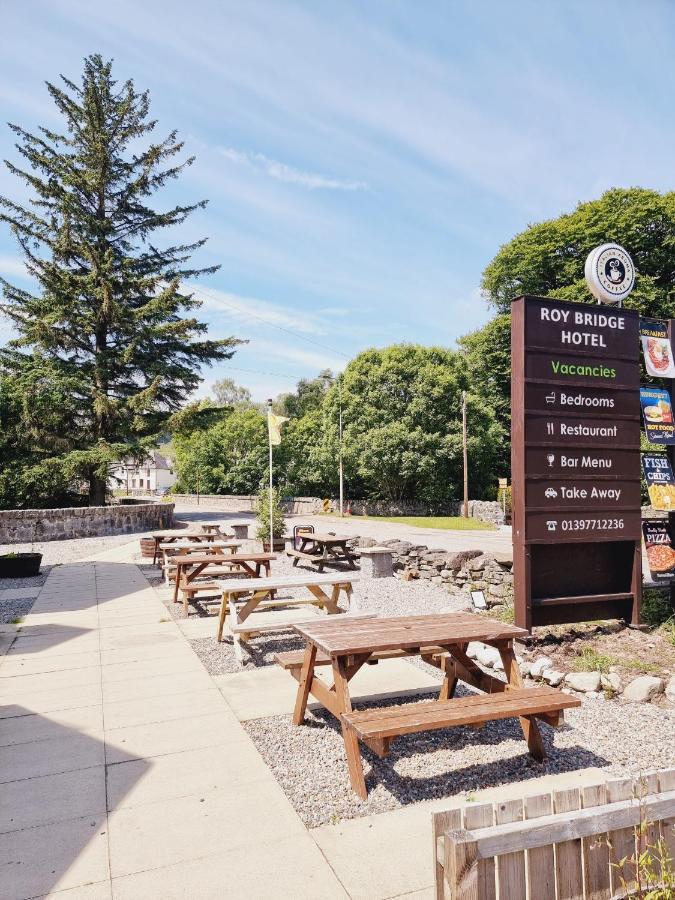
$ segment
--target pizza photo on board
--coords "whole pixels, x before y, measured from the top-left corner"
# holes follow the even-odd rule
[[[672,545],[672,535],[668,521],[664,519],[643,520],[642,525],[646,554],[652,580],[656,582],[672,582],[675,578],[675,550]]]
[[[668,327],[666,321],[642,318],[640,324],[640,334],[646,370],[649,375],[660,378],[675,378],[675,363],[670,339],[668,335]]]

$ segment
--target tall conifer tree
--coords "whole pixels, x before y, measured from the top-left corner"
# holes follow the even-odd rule
[[[58,456],[66,470],[78,473],[89,482],[89,502],[96,505],[104,503],[108,464],[119,453],[137,452],[160,432],[165,422],[200,382],[200,365],[232,357],[237,339],[209,340],[204,337],[206,326],[187,313],[201,304],[185,287],[186,280],[216,271],[218,267],[193,268],[189,258],[206,240],[163,247],[161,237],[166,228],[179,225],[206,201],[159,211],[150,206],[152,196],[193,162],[193,158],[179,160],[183,145],[175,131],[156,143],[149,137],[157,122],[149,118],[149,92],[137,92],[131,79],[119,86],[112,76],[112,64],[95,54],[85,59],[81,86],[62,76],[62,86],[46,85],[66,125],[62,133],[41,126],[37,135],[10,124],[18,139],[17,148],[29,165],[23,169],[6,160],[9,170],[25,182],[31,195],[29,209],[0,196],[0,220],[10,224],[38,290],[28,292],[1,279],[4,296],[0,308],[11,320],[19,336],[0,351],[0,373],[10,378],[24,396],[24,414],[32,419],[45,390],[60,401],[41,422],[31,421],[32,437],[48,456]]]

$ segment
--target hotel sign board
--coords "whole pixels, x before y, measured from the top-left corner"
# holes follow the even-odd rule
[[[604,617],[636,618],[640,591],[640,416],[639,317],[635,311],[525,296],[512,301],[512,451],[514,575],[517,624],[529,628],[535,625]],[[603,569],[607,569],[607,591],[598,591]],[[594,568],[593,576],[585,579],[589,566]]]

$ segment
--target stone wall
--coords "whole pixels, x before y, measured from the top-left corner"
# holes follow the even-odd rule
[[[512,554],[484,553],[479,550],[470,550],[453,552],[399,540],[377,541],[371,538],[358,538],[353,541],[357,547],[384,546],[392,549],[393,569],[403,580],[424,579],[447,586],[449,590],[469,593],[473,590],[483,590],[488,606],[496,606],[513,601]]]
[[[197,505],[197,494],[180,494],[172,493],[170,498],[178,504],[203,507],[217,511],[242,512],[256,512],[257,495],[219,495],[201,494]],[[292,497],[281,500],[285,514],[312,515],[322,510],[322,499],[311,497]]]
[[[0,510],[0,544],[26,543],[142,532],[171,526],[173,522],[174,503],[144,503],[131,505],[33,510]]]

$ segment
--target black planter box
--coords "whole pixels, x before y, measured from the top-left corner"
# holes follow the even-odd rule
[[[0,555],[0,578],[16,578],[36,576],[39,574],[42,557],[42,553],[33,553],[25,552],[9,555]]]

